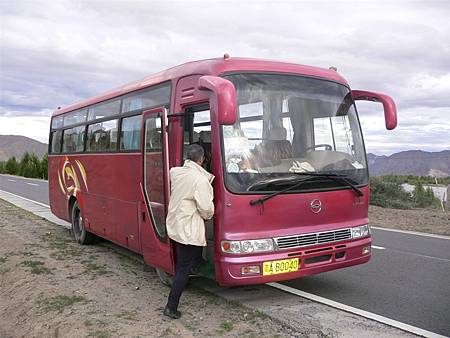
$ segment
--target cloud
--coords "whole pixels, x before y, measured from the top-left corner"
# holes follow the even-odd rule
[[[366,115],[360,111],[360,119],[365,141],[367,152],[388,155],[400,151],[414,149],[419,149],[427,151],[440,151],[446,149],[450,149],[450,117],[448,113],[448,108],[437,108],[417,107],[412,109],[400,111],[398,115],[398,126],[395,130],[389,131],[384,128],[384,119],[382,116]]]
[[[44,115],[43,112],[39,112],[32,117],[28,116],[18,116],[10,117],[0,116],[0,135],[23,135],[37,140],[44,143],[48,143],[49,128],[50,124],[50,120],[49,111],[46,111]]]
[[[178,64],[192,60],[221,56],[225,52],[238,56],[275,59],[324,67],[336,66],[353,88],[386,92],[395,98],[399,112],[399,128],[392,132],[385,132],[381,108],[358,102],[367,148],[381,152],[400,150],[409,145],[438,150],[439,144],[448,145],[445,125],[450,125],[450,29],[450,2],[440,1],[417,2],[413,1],[338,1],[285,1],[281,2],[255,1],[244,2],[240,1],[219,2],[205,1],[80,1],[63,0],[59,1],[0,1],[1,52],[0,57],[0,114],[2,118],[0,133],[5,133],[6,125],[11,129],[15,117],[28,116],[30,120],[48,115],[57,107],[70,104]],[[421,139],[411,144],[410,133],[415,133]],[[47,137],[47,130],[43,128],[40,138]]]

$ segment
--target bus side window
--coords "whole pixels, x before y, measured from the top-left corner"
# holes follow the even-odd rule
[[[64,130],[63,135],[63,153],[82,152],[84,149],[84,141],[85,127],[83,126],[73,128]]]
[[[56,154],[61,152],[62,134],[62,130],[58,130],[56,131],[52,131],[51,136],[51,149],[50,149],[52,154]]]
[[[205,152],[205,161],[203,164],[203,168],[212,173],[211,150],[211,117],[209,109],[203,105],[200,107],[189,108],[186,112],[184,120],[183,154],[183,162],[186,158],[186,149],[189,144],[200,144]]]
[[[140,150],[141,121],[142,118],[140,114],[136,116],[127,117],[122,119],[121,131],[120,140],[120,150]]]
[[[111,120],[98,123],[92,124],[88,126],[87,140],[86,151],[115,151],[117,147],[117,120]]]

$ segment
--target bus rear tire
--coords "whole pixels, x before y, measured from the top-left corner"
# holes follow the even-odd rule
[[[71,213],[71,219],[72,223],[71,230],[73,236],[76,242],[82,245],[92,244],[95,241],[96,237],[95,235],[90,233],[85,229],[84,224],[83,215],[79,205],[78,201],[75,201],[72,208]]]
[[[157,274],[162,284],[171,287],[173,283],[173,278],[175,277],[158,268],[155,268]]]

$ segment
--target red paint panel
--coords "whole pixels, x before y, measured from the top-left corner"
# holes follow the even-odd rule
[[[138,204],[141,199],[140,189],[139,185],[141,156],[139,153],[121,154],[76,154],[68,156],[49,156],[49,192],[52,211],[56,216],[68,220],[68,196],[61,191],[58,175],[62,175],[61,171],[66,159],[70,162],[72,170],[76,173],[80,187],[80,191],[77,198],[83,200],[82,208],[88,228],[96,234],[140,253],[139,232],[139,226],[137,221],[138,209]],[[81,163],[85,171],[86,181],[83,181],[81,171],[76,161]]]

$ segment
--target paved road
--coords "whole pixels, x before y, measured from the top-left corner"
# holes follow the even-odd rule
[[[345,304],[446,336],[450,336],[450,240],[433,238],[379,230],[373,230],[374,245],[386,248],[384,250],[374,249],[371,261],[364,265],[329,272],[284,283],[289,286]]]
[[[434,238],[374,229],[373,233],[374,241],[373,245],[380,249],[373,249],[373,255],[371,261],[364,265],[330,272],[283,283],[289,286],[351,306],[374,313],[436,333],[450,337],[450,240],[446,239]],[[47,182],[0,175],[0,189],[49,205]]]
[[[0,190],[6,191],[44,204],[49,205],[48,182],[44,180],[30,179],[7,175],[0,175]]]

